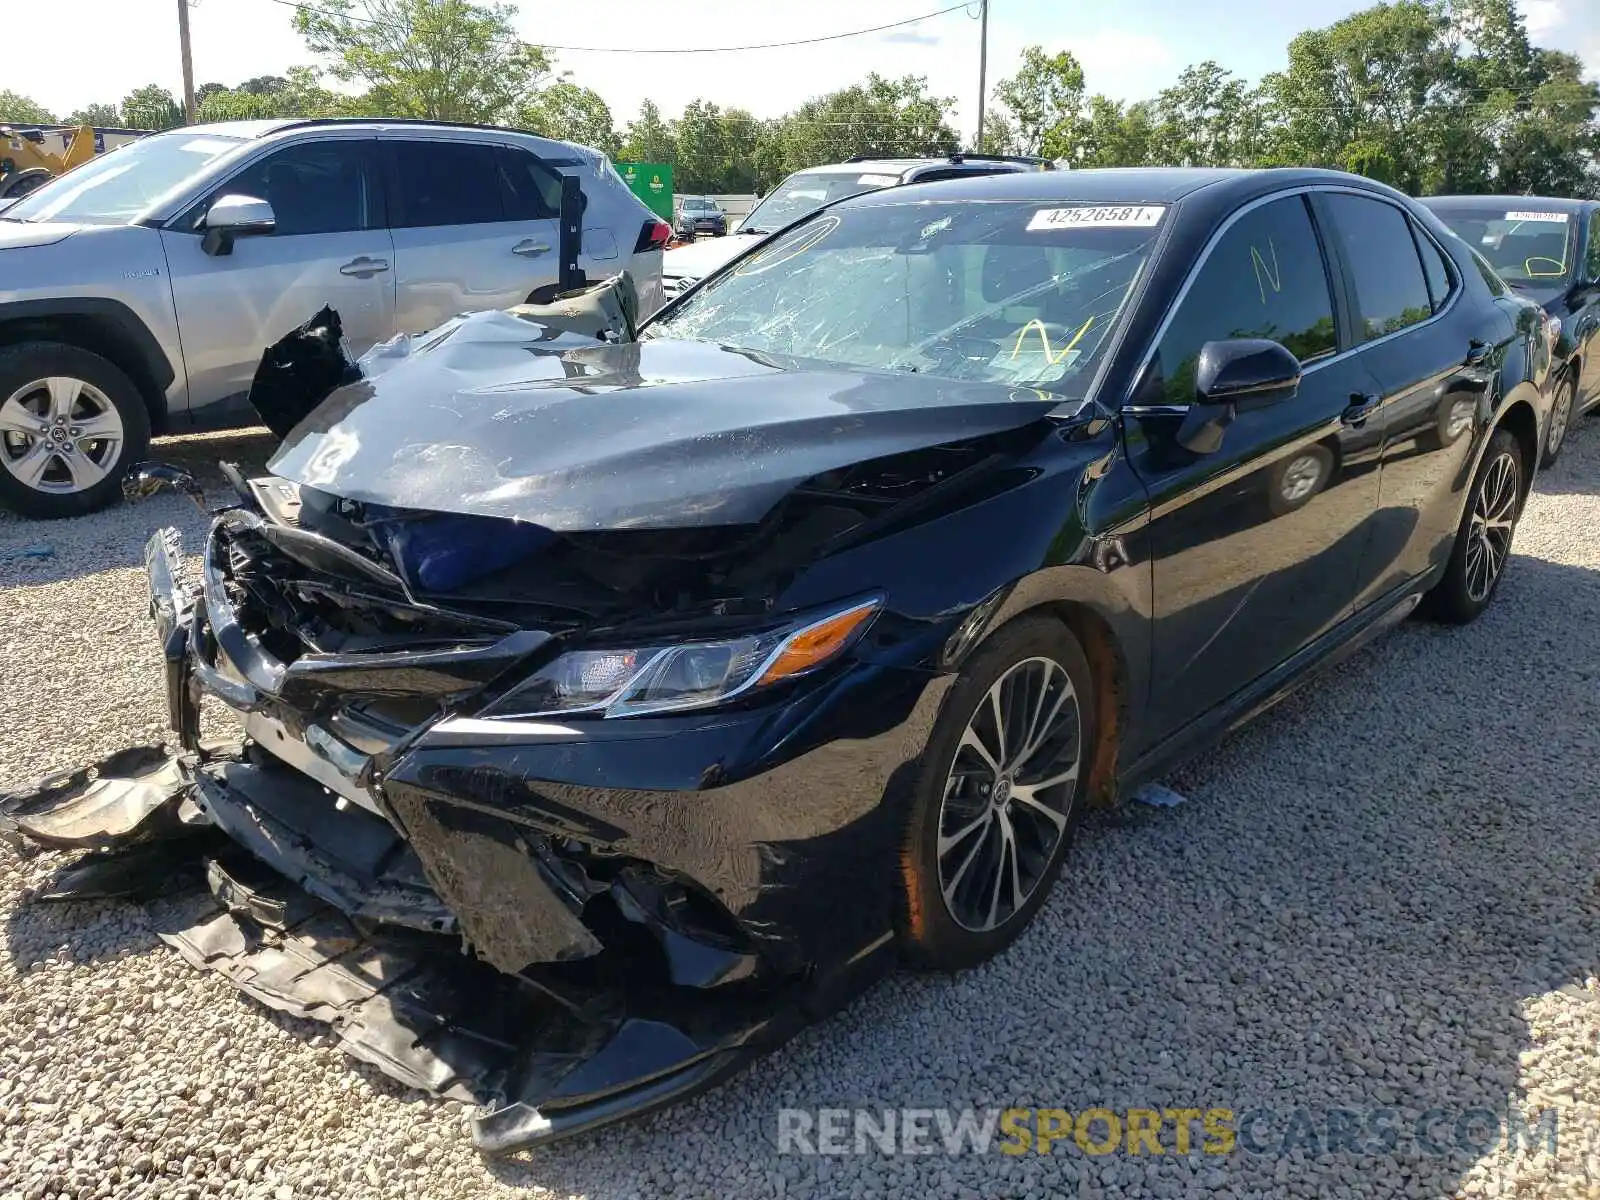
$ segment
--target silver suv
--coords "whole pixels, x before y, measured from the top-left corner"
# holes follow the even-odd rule
[[[115,498],[123,469],[143,455],[151,433],[257,423],[245,399],[262,350],[328,304],[339,312],[347,346],[355,355],[399,332],[422,332],[457,314],[547,297],[562,278],[562,258],[592,279],[629,270],[638,286],[641,315],[660,307],[662,251],[672,232],[631,192],[602,153],[506,129],[391,120],[241,121],[188,127],[150,136],[98,158],[0,209],[0,504],[32,516],[64,516],[90,512]],[[581,221],[563,237],[560,218],[564,176],[579,180]]]

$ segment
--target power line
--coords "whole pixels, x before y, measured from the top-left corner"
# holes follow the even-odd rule
[[[805,46],[852,38],[893,29],[949,14],[968,7],[968,0],[948,7],[882,25],[809,38],[734,46],[662,48],[658,47],[606,47],[559,45],[531,42],[545,50],[563,52],[636,54],[694,54],[739,52]],[[294,0],[272,0],[280,5],[338,20],[379,27],[401,32],[412,32],[404,27],[373,19],[319,8]]]

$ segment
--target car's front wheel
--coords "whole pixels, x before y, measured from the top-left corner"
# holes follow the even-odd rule
[[[143,456],[150,437],[149,416],[140,394],[125,374],[102,356],[78,347],[48,342],[31,342],[0,348],[0,504],[26,516],[52,518],[82,515],[106,506],[119,495],[120,481],[128,465]]]
[[[900,927],[902,955],[915,965],[948,971],[977,965],[1002,950],[1025,928],[1049,893],[1082,807],[1095,732],[1092,678],[1083,651],[1069,630],[1051,617],[1024,617],[998,631],[973,655],[949,693],[927,749],[900,855],[903,893]]]
[[[1504,574],[1523,501],[1524,468],[1521,448],[1512,433],[1503,428],[1495,430],[1473,481],[1445,574],[1425,598],[1424,613],[1449,624],[1466,624],[1486,610]]]

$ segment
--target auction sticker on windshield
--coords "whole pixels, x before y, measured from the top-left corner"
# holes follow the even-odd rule
[[[1536,222],[1541,221],[1564,223],[1568,222],[1568,214],[1560,212],[1512,211],[1505,214],[1505,220],[1510,221]]]
[[[1148,227],[1158,224],[1165,210],[1165,205],[1149,206],[1083,206],[1068,208],[1042,209],[1035,212],[1026,227],[1028,231],[1084,227]]]

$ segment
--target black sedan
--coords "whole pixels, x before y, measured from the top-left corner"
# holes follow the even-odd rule
[[[1600,201],[1526,196],[1437,196],[1422,201],[1460,237],[1479,252],[1512,287],[1544,307],[1556,338],[1553,410],[1544,445],[1544,463],[1555,461],[1574,419],[1600,404]]]
[[[333,1022],[348,1049],[408,1082],[490,1105],[475,1134],[490,1153],[528,1146],[656,1106],[722,1077],[901,962],[948,971],[978,964],[1011,944],[1046,899],[1085,807],[1114,802],[1416,608],[1453,624],[1478,617],[1501,583],[1548,419],[1546,329],[1536,305],[1494,291],[1463,243],[1417,203],[1367,180],[1322,171],[1024,173],[889,189],[836,203],[779,232],[665,309],[636,340],[595,340],[496,312],[463,317],[382,356],[298,423],[270,464],[210,526],[194,590],[183,586],[174,530],[153,538],[147,556],[183,760],[138,752],[12,801],[12,821],[48,844],[198,844],[216,907],[200,924],[166,933],[180,952],[275,1007]],[[198,739],[202,695],[242,714],[244,744],[222,749]],[[71,882],[105,890],[106,863],[94,862]]]

